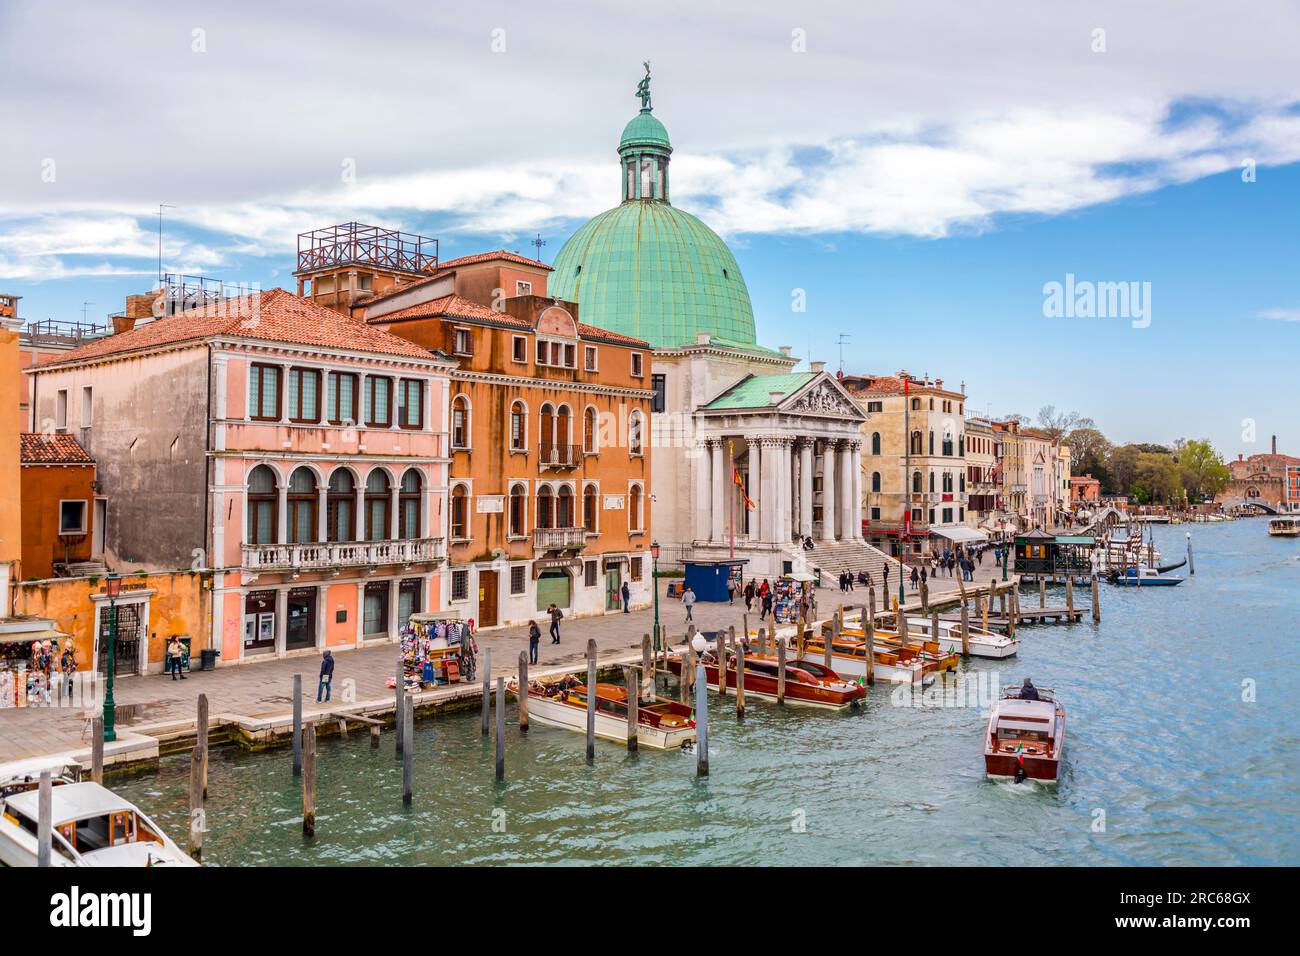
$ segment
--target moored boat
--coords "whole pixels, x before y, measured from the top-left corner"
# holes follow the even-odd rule
[[[896,633],[876,630],[873,639],[873,672],[876,677],[889,682],[923,685],[931,683],[937,675],[945,671],[955,671],[959,660],[957,655],[943,651],[937,642],[911,639],[905,644],[899,640]],[[832,645],[832,664],[846,676],[863,676],[866,672],[863,630],[844,629]],[[803,653],[814,658],[820,655],[824,658],[825,647],[821,634],[808,638]]]
[[[865,685],[845,679],[836,671],[828,669],[818,662],[789,660],[786,665],[785,701],[790,704],[832,709],[843,709],[855,705],[867,696]],[[747,647],[744,674],[746,696],[773,701],[778,700],[779,663],[776,655],[751,653]],[[701,659],[705,668],[707,686],[718,687],[718,661],[715,653],[707,651]],[[728,653],[726,666],[728,694],[736,693],[737,669],[737,656]],[[681,655],[669,655],[668,668],[680,677],[682,662]]]
[[[1184,578],[1163,573],[1158,569],[1143,565],[1130,565],[1123,568],[1113,570],[1110,575],[1110,583],[1128,587],[1175,586],[1183,582]]]
[[[198,866],[152,820],[126,799],[95,782],[65,782],[51,788],[52,832],[50,865],[70,867]],[[0,863],[13,867],[36,866],[38,861],[39,788],[30,787],[7,795],[0,802]]]
[[[1012,685],[1005,688],[1001,696],[991,707],[984,748],[986,773],[991,776],[1034,779],[1051,782],[1058,780],[1059,766],[1065,740],[1065,709],[1052,689],[1036,688],[1037,699],[1025,699],[1021,697],[1022,688]]]
[[[528,690],[529,718],[541,724],[558,727],[586,734],[587,687],[571,677],[549,680],[530,680]],[[655,749],[674,749],[693,742],[696,736],[691,707],[652,695],[645,695],[638,699],[637,746]],[[595,736],[623,743],[628,738],[628,689],[620,685],[596,683]],[[519,696],[518,681],[512,680],[507,685],[509,693]]]
[[[913,643],[925,641],[935,643],[939,652],[946,654],[959,654],[962,650],[961,626],[959,622],[939,620],[938,636],[931,635],[931,618],[916,616],[908,618],[909,640]],[[969,629],[968,642],[971,656],[999,659],[1013,656],[1018,652],[1019,642],[1017,638],[988,631],[972,625]],[[846,617],[847,624],[842,633],[851,636],[862,637],[861,615]],[[893,642],[897,641],[897,631],[877,629],[877,635],[884,635]]]
[[[1276,537],[1300,537],[1300,516],[1278,516],[1270,519],[1268,525],[1268,535]]]

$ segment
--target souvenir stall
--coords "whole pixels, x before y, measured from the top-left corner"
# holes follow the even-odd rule
[[[39,631],[39,638],[35,639],[29,634],[16,639],[19,635],[0,635],[0,709],[48,705],[55,701],[61,689],[63,680],[61,660],[65,642],[72,641],[68,635],[49,630]]]
[[[401,642],[404,679],[408,689],[415,690],[474,679],[476,672],[477,645],[469,626],[456,612],[414,613],[401,630]]]
[[[793,623],[798,621],[804,595],[804,584],[792,576],[785,576],[777,579],[774,586],[773,619],[778,623]]]

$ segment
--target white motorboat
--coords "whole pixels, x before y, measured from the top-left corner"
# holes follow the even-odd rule
[[[199,866],[150,819],[128,800],[95,782],[62,782],[51,788],[52,831],[51,840],[51,866],[75,867]],[[38,857],[39,786],[30,786],[0,798],[0,863],[12,867],[37,866]]]
[[[529,718],[540,724],[557,727],[585,734],[587,715],[587,687],[572,677],[563,679],[531,680],[527,692]],[[696,736],[692,710],[689,706],[652,695],[645,695],[638,699],[637,742],[640,747],[663,750],[677,748],[694,741]],[[628,739],[628,704],[627,687],[597,682],[594,732],[596,737],[622,743]],[[508,691],[518,697],[519,689],[517,679],[507,683]]]
[[[1268,535],[1278,537],[1300,537],[1300,516],[1278,516],[1270,519],[1268,526]]]
[[[960,622],[940,620],[937,638],[931,635],[931,618],[910,615],[907,620],[909,639],[916,641],[935,641],[942,653],[962,653],[961,627]],[[972,624],[969,630],[968,641],[970,656],[999,659],[1013,656],[1018,652],[1019,642],[1017,638],[984,630]],[[850,615],[846,620],[846,625],[851,621],[858,634],[862,634],[860,615]],[[896,639],[896,631],[877,628],[876,634]]]

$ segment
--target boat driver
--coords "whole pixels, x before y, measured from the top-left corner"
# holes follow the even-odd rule
[[[1020,690],[1019,695],[1019,699],[1036,701],[1040,699],[1039,693],[1029,677],[1026,677]]]

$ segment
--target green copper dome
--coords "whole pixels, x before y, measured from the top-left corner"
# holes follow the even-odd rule
[[[652,115],[651,109],[647,108],[638,113],[625,127],[619,145],[620,150],[629,147],[654,146],[671,151],[671,146],[666,129],[660,121]]]
[[[734,256],[719,236],[697,218],[669,204],[668,169],[672,149],[666,129],[650,112],[648,71],[638,90],[643,109],[626,125],[619,146],[623,203],[586,222],[563,246],[556,257],[548,284],[549,295],[578,303],[580,321],[646,340],[655,348],[670,348],[696,344],[698,332],[709,332],[712,343],[756,348],[755,324],[748,291]]]

